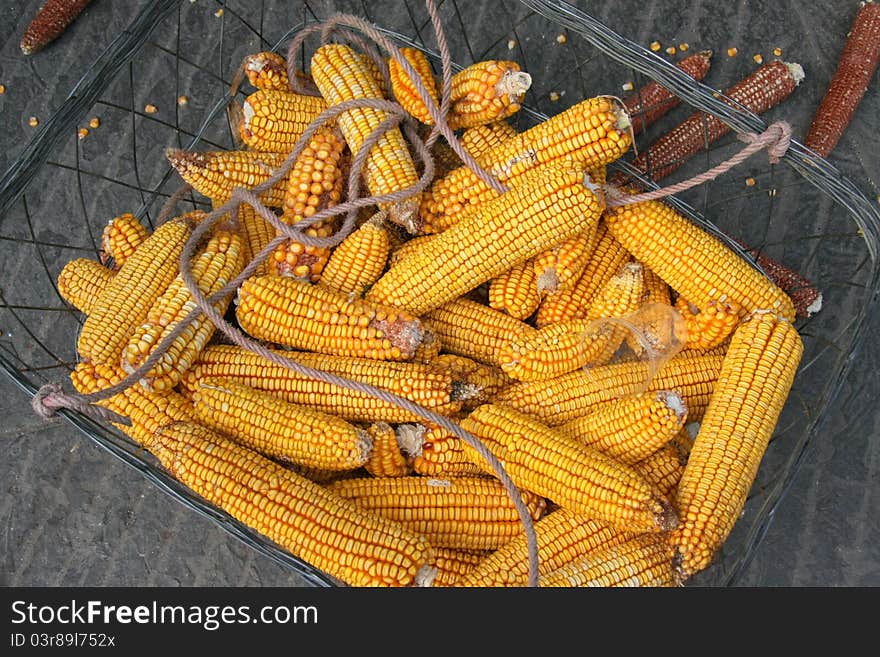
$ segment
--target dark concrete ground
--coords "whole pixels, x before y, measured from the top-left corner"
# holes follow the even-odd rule
[[[43,421],[31,413],[26,395],[0,375],[0,585],[301,585],[299,578],[179,504],[112,457],[63,420]],[[855,355],[852,370],[823,430],[816,439],[755,556],[738,583],[747,586],[880,585],[880,411],[877,406],[880,359],[880,312],[872,311],[864,345]],[[715,48],[717,55],[709,83],[722,88],[748,70],[742,60],[779,45],[787,58],[803,64],[809,78],[781,113],[802,137],[811,113],[833,71],[841,40],[848,28],[855,2],[835,3],[839,10],[829,12],[824,1],[732,2],[717,10],[710,0],[618,0],[614,3],[576,2],[626,36],[646,45],[656,38],[665,44],[686,41],[698,48]],[[25,59],[18,50],[19,36],[41,1],[0,2],[0,82],[7,90],[0,98],[0,171],[10,164],[35,132],[26,121],[31,114],[45,121],[62,102],[85,68],[128,21],[141,3],[96,0],[65,37],[41,55]],[[877,197],[878,164],[877,131],[880,126],[880,80],[876,76],[857,118],[832,159],[871,198]],[[529,33],[528,24],[517,29],[520,42],[541,42],[549,53],[554,35]],[[380,20],[397,25],[405,5],[394,2]],[[486,31],[499,31],[494,4],[485,2]],[[29,280],[3,281],[0,287],[37,284]],[[729,45],[739,48],[738,59],[725,57]],[[542,94],[545,112],[553,110]],[[361,3],[367,11],[374,3]]]

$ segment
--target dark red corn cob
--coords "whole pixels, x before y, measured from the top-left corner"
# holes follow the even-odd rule
[[[636,134],[646,129],[664,115],[680,103],[680,99],[659,83],[652,81],[623,101],[624,105],[630,116]],[[698,81],[702,80],[709,71],[712,51],[706,50],[684,58],[676,66]]]
[[[47,0],[41,7],[34,18],[25,31],[20,43],[20,48],[25,55],[33,54],[61,35],[65,30],[87,6],[92,0]]]
[[[807,135],[805,145],[826,158],[834,149],[854,114],[880,62],[880,4],[869,0],[863,3],[857,14],[827,92],[817,110]]]

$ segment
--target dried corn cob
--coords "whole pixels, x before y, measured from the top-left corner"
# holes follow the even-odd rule
[[[20,41],[20,48],[23,54],[30,55],[39,51],[63,34],[67,28],[89,4],[91,0],[46,0],[27,27]]]
[[[654,534],[643,534],[628,541],[582,558],[568,564],[540,579],[539,587],[669,587],[677,585],[671,563],[671,549],[665,536]]]
[[[576,419],[600,403],[642,391],[671,390],[678,392],[685,401],[690,421],[699,421],[712,394],[723,358],[722,354],[707,355],[686,351],[666,362],[650,379],[651,368],[648,363],[637,361],[611,364],[574,372],[544,381],[522,382],[513,385],[495,395],[495,403],[506,405],[551,425],[558,425]]]
[[[532,260],[526,260],[514,266],[497,277],[491,280],[489,288],[489,303],[490,307],[504,312],[516,319],[525,320],[536,310],[540,302],[537,279]]]
[[[512,187],[530,184],[523,179],[531,169],[550,163],[562,164],[567,161],[589,170],[610,163],[625,153],[631,144],[628,116],[613,98],[599,97],[583,101],[534,127],[503,142],[477,158],[478,163],[501,182]],[[458,222],[464,210],[496,198],[498,194],[467,167],[460,167],[434,182],[429,192],[424,194],[420,214],[425,224],[423,232],[430,233],[443,231]]]
[[[710,301],[723,298],[737,304],[746,312],[757,310],[774,310],[789,320],[794,320],[794,309],[788,296],[719,240],[665,204],[653,200],[610,209],[605,215],[608,229],[623,246],[689,301],[702,310]]]
[[[614,528],[609,524],[583,517],[562,508],[553,511],[542,518],[534,525],[537,538],[539,561],[539,575],[545,575],[578,558],[627,540],[632,535]],[[526,586],[528,582],[528,551],[525,535],[521,534],[485,558],[465,576],[456,582],[456,586],[471,587]]]
[[[492,149],[499,146],[506,140],[516,136],[516,129],[505,121],[501,120],[483,125],[474,126],[463,131],[460,137],[460,143],[469,154],[475,158],[479,158]]]
[[[463,410],[471,410],[481,404],[490,402],[495,393],[513,382],[501,369],[475,361],[465,357],[453,354],[441,354],[425,362],[438,371],[448,373],[455,380],[464,382],[475,387],[479,392],[463,403]]]
[[[130,386],[120,393],[96,403],[130,419],[131,425],[113,424],[142,446],[149,446],[156,430],[174,421],[195,421],[195,413],[189,401],[174,391],[163,394],[150,393],[139,386]],[[99,364],[79,363],[70,375],[72,383],[77,391],[83,395],[98,392],[118,383],[125,378],[125,373],[117,366]]]
[[[423,363],[428,363],[439,354],[442,348],[442,344],[439,339],[436,333],[428,327],[423,325],[423,339],[411,358],[412,362]]]
[[[530,326],[499,311],[467,299],[458,299],[447,303],[423,315],[423,319],[439,337],[445,351],[464,356],[490,365],[499,366],[505,345],[522,333],[534,332]]]
[[[529,417],[510,408],[490,404],[479,407],[460,423],[463,428],[479,438],[504,466],[511,479],[518,487],[535,492],[578,514],[612,523],[617,527],[635,531],[667,531],[677,526],[677,518],[674,510],[658,491],[631,468],[573,440]],[[474,449],[464,443],[463,448],[468,458],[488,471],[488,465]]]
[[[671,291],[668,284],[650,269],[650,268],[643,266],[643,272],[646,294],[644,301],[645,304],[650,303],[660,303],[666,305],[672,305],[671,298]]]
[[[686,120],[661,137],[634,159],[632,165],[643,173],[648,172],[655,181],[670,174],[689,158],[730,132],[731,128],[717,117],[696,111]],[[759,114],[765,112],[787,98],[804,77],[803,69],[799,65],[780,61],[774,61],[764,65],[740,82],[725,91],[726,97],[719,98],[724,102],[729,98],[740,106]]]
[[[476,550],[464,550],[434,547],[434,571],[430,577],[430,587],[446,587],[457,586],[459,581],[466,576],[491,552]]]
[[[415,237],[404,242],[396,249],[390,253],[389,262],[389,266],[394,266],[413,253],[418,253],[428,241],[432,240],[436,236],[432,235],[424,235]]]
[[[407,112],[417,120],[428,125],[433,125],[433,121],[428,113],[427,108],[416,91],[414,82],[399,63],[393,58],[388,58],[388,64],[392,90],[395,98]],[[431,66],[423,51],[413,48],[401,48],[400,53],[413,67],[435,105],[439,106],[439,97]]]
[[[635,133],[640,133],[654,123],[681,102],[679,97],[655,81],[651,81],[624,101],[624,105],[632,119]],[[702,80],[708,72],[710,67],[712,52],[707,50],[696,53],[681,60],[676,66],[698,81]]]
[[[630,254],[614,237],[607,229],[603,220],[598,225],[596,243],[584,271],[575,283],[571,290],[560,290],[545,297],[538,309],[536,316],[536,326],[541,327],[568,320],[585,318],[596,292],[630,260]]]
[[[290,91],[281,91],[260,89],[248,96],[243,105],[243,118],[239,128],[239,133],[244,144],[255,151],[287,154],[291,152],[309,124],[328,107],[323,98],[309,95],[296,94]]]
[[[128,212],[111,220],[105,227],[102,233],[101,243],[102,247],[102,262],[107,258],[112,258],[115,264],[114,269],[118,269],[146,239],[149,234],[147,230],[135,216]]]
[[[248,55],[243,62],[243,70],[250,84],[258,89],[291,92],[287,70],[287,63],[284,57],[274,52],[264,51]]]
[[[355,98],[382,98],[382,93],[360,56],[349,47],[337,44],[327,44],[317,50],[311,58],[311,69],[315,82],[328,104],[333,105]],[[363,172],[365,183],[371,194],[384,194],[396,192],[414,186],[419,179],[414,163],[399,128],[394,128],[385,132],[367,156]],[[353,154],[357,154],[365,140],[387,117],[387,112],[368,108],[357,108],[345,112],[338,117],[338,124]],[[390,220],[405,227],[411,232],[417,232],[419,220],[418,214],[419,196],[415,195],[406,199],[386,206]]]
[[[674,494],[685,468],[688,456],[679,438],[675,438],[644,459],[633,465],[634,469],[638,472],[647,480],[656,486],[667,499],[674,499]]]
[[[300,349],[335,355],[371,358],[381,360],[405,360],[411,357],[423,338],[423,329],[419,320],[405,311],[361,300],[295,279],[275,276],[251,277],[243,283],[238,294],[236,316],[242,329],[255,338]]]
[[[243,243],[243,260],[245,265],[251,262],[276,236],[276,229],[260,215],[248,203],[241,203],[238,208],[238,222]],[[265,275],[270,273],[271,256],[264,260],[257,268],[254,275]]]
[[[420,419],[408,412],[365,393],[318,381],[298,374],[239,347],[216,345],[202,351],[199,361],[181,381],[183,392],[191,395],[202,380],[215,377],[227,383],[239,383],[269,392],[286,401],[338,416],[350,421],[369,422],[384,420],[391,422],[408,422]],[[467,390],[449,374],[423,364],[386,362],[374,360],[304,353],[277,352],[302,364],[337,374],[391,391],[443,415],[455,414],[461,407],[460,395],[466,396]]]
[[[411,456],[411,466],[417,474],[433,477],[445,477],[474,476],[483,474],[483,470],[469,460],[464,452],[462,440],[439,427],[422,424],[402,424],[397,427],[398,442],[408,447],[407,451]]]
[[[880,62],[880,5],[871,0],[863,1],[849,32],[834,75],[813,119],[804,144],[826,158],[834,149],[852,118]]]
[[[475,63],[452,76],[451,84],[451,105],[448,121],[452,129],[467,128],[502,120],[514,114],[520,109],[522,101],[532,82],[531,76],[521,71],[520,66],[514,61],[488,60]]]
[[[181,217],[162,224],[155,231],[126,262],[95,301],[90,314],[84,323],[77,341],[77,349],[82,359],[93,363],[118,365],[131,330],[143,322],[150,308],[176,277],[178,269],[178,259],[193,228],[193,221]]]
[[[366,70],[380,91],[382,98],[388,99],[392,98],[392,91],[389,85],[390,80],[386,80],[376,61],[372,57],[366,53],[357,52],[357,55]]]
[[[372,475],[378,477],[397,477],[409,475],[412,470],[398,442],[396,433],[393,427],[385,422],[379,422],[371,425],[367,431],[372,443],[372,449],[367,460],[364,464],[365,469]]]
[[[501,196],[478,207],[466,217],[389,270],[370,290],[367,298],[406,309],[416,314],[422,314],[458,297],[482,283],[499,275],[513,266],[562,241],[591,228],[597,222],[604,203],[591,189],[581,170],[549,165],[529,172],[520,185]]]
[[[389,232],[383,224],[384,213],[380,213],[345,238],[333,251],[321,277],[320,285],[329,289],[344,293],[351,293],[360,298],[379,278],[385,269],[390,251],[390,239]]]
[[[674,438],[683,427],[687,416],[687,408],[681,396],[670,390],[644,393],[605,403],[581,417],[559,426],[558,431],[565,435],[630,465],[634,465],[646,458]]]
[[[685,320],[687,337],[685,344],[686,348],[704,351],[715,348],[727,339],[735,329],[740,320],[741,312],[739,305],[732,301],[710,300],[702,311],[682,297],[679,297],[674,307]]]
[[[355,503],[358,507],[398,523],[413,532],[426,537],[432,546],[460,549],[490,550],[498,548],[522,532],[521,520],[512,501],[499,481],[483,477],[462,477],[443,479],[415,477],[345,479],[326,486],[331,492]],[[546,506],[545,499],[527,491],[522,491],[521,496],[533,519],[538,520],[542,515]]]
[[[178,149],[166,149],[166,157],[182,178],[198,192],[208,197],[217,205],[222,204],[228,201],[235,187],[251,188],[269,179],[285,160],[285,154],[250,151],[217,151],[199,152],[185,151]],[[282,207],[286,189],[286,181],[282,180],[260,195],[261,202],[273,207]]]
[[[269,393],[219,379],[209,379],[200,381],[192,397],[194,407],[200,422],[209,428],[222,432],[236,442],[269,457],[313,468],[331,471],[357,469],[366,463],[372,448],[372,442],[368,433],[335,416],[284,401]]]
[[[123,350],[121,362],[125,371],[132,372],[148,359],[157,346],[175,329],[180,322],[197,308],[196,303],[179,273],[150,308],[144,322],[135,328]],[[213,334],[216,326],[203,314],[199,314],[164,352],[161,358],[140,381],[142,386],[150,391],[163,392],[176,386],[182,374],[193,365]],[[202,293],[208,298],[217,292],[242,271],[244,265],[241,237],[237,234],[222,230],[217,230],[193,262],[191,272]],[[222,317],[233,295],[229,294],[222,300],[215,303],[214,308]]]
[[[599,237],[599,230],[591,230],[580,234],[535,257],[531,261],[535,272],[537,292],[542,296],[571,289],[583,273],[590,259]]]
[[[198,494],[293,554],[332,576],[354,586],[406,586],[411,584],[431,560],[431,549],[424,539],[414,535],[397,524],[372,514],[367,514],[318,485],[244,447],[237,445],[206,428],[194,424],[176,423],[163,428],[157,435],[151,448],[171,474]]]
[[[114,272],[98,262],[84,258],[70,260],[64,267],[57,278],[57,289],[62,298],[68,303],[84,314],[90,313],[96,301],[110,283],[114,276]]]
[[[685,579],[709,565],[715,552],[729,534],[740,514],[793,381],[803,350],[802,340],[791,324],[772,313],[757,313],[740,325],[734,334],[710,402],[677,490],[676,501],[681,511],[682,523],[670,539],[676,551],[675,565],[681,578]]]

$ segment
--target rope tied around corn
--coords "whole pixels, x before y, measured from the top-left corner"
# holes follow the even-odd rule
[[[353,99],[328,107],[307,128],[281,166],[266,181],[250,189],[235,187],[228,202],[211,210],[193,230],[178,260],[180,275],[197,306],[152,351],[144,362],[119,382],[92,394],[65,393],[57,382],[43,385],[30,401],[35,413],[47,420],[63,408],[77,411],[99,421],[130,425],[130,420],[98,404],[137,384],[159,362],[163,355],[192,322],[204,314],[230,342],[303,376],[365,394],[394,405],[448,431],[475,449],[494,471],[513,502],[523,524],[528,548],[529,586],[538,586],[538,556],[537,537],[531,515],[501,462],[477,438],[449,419],[384,389],[307,366],[271,351],[222,318],[213,305],[235,292],[277,248],[291,238],[308,247],[335,247],[353,231],[359,209],[382,203],[397,203],[425,190],[434,179],[434,164],[429,149],[441,135],[464,163],[485,183],[501,195],[508,189],[480,166],[461,144],[446,120],[450,109],[452,66],[451,56],[435,0],[425,0],[441,58],[441,97],[439,107],[433,100],[417,72],[395,44],[373,25],[353,15],[336,14],[297,33],[288,48],[289,81],[293,91],[300,91],[294,69],[294,54],[308,36],[320,31],[322,44],[334,37],[347,39],[372,58],[387,81],[389,76],[387,64],[374,45],[380,46],[406,71],[434,123],[427,138],[421,140],[414,121],[398,103],[377,98]],[[387,118],[367,137],[351,163],[346,200],[289,226],[259,200],[259,195],[284,179],[313,136],[325,123],[354,108],[368,108],[387,112]],[[243,268],[242,272],[209,298],[200,289],[191,268],[197,246],[213,227],[227,214],[236,222],[240,204],[246,203],[277,230],[277,236]],[[417,183],[405,189],[382,195],[360,196],[361,179],[367,156],[387,131],[400,126],[424,168]],[[749,144],[729,160],[683,183],[637,195],[623,195],[611,188],[605,189],[609,207],[665,197],[718,177],[763,148],[769,148],[771,162],[777,162],[789,145],[791,130],[787,123],[776,123],[759,135],[750,133],[739,137]],[[329,237],[308,236],[305,231],[314,224],[345,214],[341,227]],[[166,201],[156,223],[166,220],[190,187],[185,185]]]

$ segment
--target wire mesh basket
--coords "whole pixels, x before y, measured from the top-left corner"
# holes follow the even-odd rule
[[[297,28],[338,11],[352,12],[378,24],[399,42],[434,53],[433,33],[421,0],[268,2],[158,0],[145,4],[126,31],[115,38],[3,178],[0,193],[0,270],[4,281],[23,281],[27,284],[4,285],[0,294],[0,365],[28,394],[49,381],[63,381],[76,363],[75,343],[83,319],[60,298],[54,283],[61,268],[70,258],[99,256],[101,230],[109,218],[130,210],[151,226],[162,205],[180,184],[163,155],[167,146],[198,150],[234,148],[233,130],[226,117],[231,80],[243,56],[259,50],[283,49]],[[806,346],[800,369],[742,517],[711,567],[690,581],[703,585],[732,584],[747,563],[812,440],[821,436],[822,422],[841,385],[880,280],[878,211],[857,188],[825,161],[794,144],[781,163],[771,167],[762,155],[744,165],[755,184],[745,188],[742,175],[729,175],[672,199],[679,209],[715,234],[736,236],[815,282],[824,294],[824,310],[797,324]],[[761,131],[767,126],[759,117],[721,102],[712,86],[699,85],[657,55],[627,40],[583,12],[563,2],[534,0],[469,3],[447,0],[439,4],[455,62],[463,65],[486,58],[515,59],[535,80],[515,121],[520,130],[589,96],[611,93],[629,81],[637,88],[651,79],[660,81],[682,99],[682,105],[637,140],[644,145],[696,109],[716,115],[738,131]],[[100,445],[180,501],[316,585],[339,584],[199,498],[164,473],[153,458],[118,431],[66,410],[62,415]],[[741,146],[732,135],[705,149],[675,175],[682,178],[718,163]],[[84,116],[100,115],[102,127],[81,141],[76,134]],[[192,197],[180,208],[209,207],[207,200]],[[626,15],[631,34],[645,31],[633,22],[650,19]],[[623,20],[605,7],[605,21]]]

